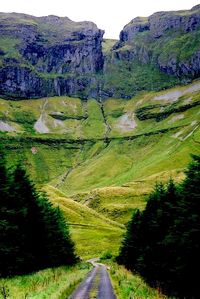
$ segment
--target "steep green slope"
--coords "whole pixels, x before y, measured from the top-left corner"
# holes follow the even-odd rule
[[[96,256],[101,256],[103,252],[108,251],[108,250],[114,254],[118,252],[120,241],[122,237],[124,226],[116,222],[112,221],[107,218],[96,212],[92,209],[82,204],[75,202],[73,199],[67,198],[65,194],[54,188],[50,186],[45,186],[44,190],[46,191],[49,197],[54,204],[59,206],[62,210],[66,218],[70,225],[72,238],[75,241],[77,254],[84,258],[90,258]]]
[[[166,181],[170,176],[179,181],[183,176],[184,169],[190,159],[190,153],[200,153],[199,107],[200,89],[200,82],[195,80],[192,84],[160,92],[142,93],[129,100],[114,99],[98,102],[92,99],[84,101],[74,98],[63,97],[47,98],[29,101],[16,101],[0,100],[0,114],[1,142],[7,152],[7,162],[10,167],[19,160],[24,164],[33,179],[40,188],[48,184],[47,190],[53,202],[61,206],[68,220],[72,225],[72,235],[77,245],[78,252],[83,256],[87,257],[100,254],[103,248],[117,252],[122,229],[116,223],[124,224],[130,219],[132,212],[138,207],[144,209],[147,194],[151,191],[155,182],[161,180]],[[99,248],[93,247],[93,239],[101,241]],[[108,221],[108,219],[116,221],[114,223]]]
[[[0,100],[0,119],[1,139],[10,150],[8,154],[12,156],[11,161],[19,158],[30,166],[29,170],[35,180],[41,183],[48,182],[70,194],[82,191],[89,191],[94,188],[114,185],[121,185],[134,179],[143,178],[165,171],[177,170],[185,166],[189,158],[189,152],[198,151],[198,145],[199,127],[199,109],[200,81],[195,81],[194,83],[183,87],[174,88],[168,91],[143,93],[129,100],[111,99],[99,103],[95,100],[81,101],[77,99],[64,97],[50,98],[28,101],[14,101]],[[170,156],[171,163],[168,162]]]
[[[142,91],[158,91],[164,89],[166,89],[181,83],[182,81],[178,78],[173,75],[171,76],[162,72],[157,66],[154,62],[147,64],[142,64],[137,58],[133,60],[124,58],[124,60],[113,57],[117,51],[112,51],[108,57],[105,65],[104,84],[103,88],[106,95],[109,94],[117,98],[121,98],[128,99]],[[129,47],[128,50],[126,45],[119,51],[125,52],[124,56],[127,56],[126,51],[127,49],[129,53]]]
[[[11,101],[7,100],[0,100],[0,131],[5,132],[10,136],[40,136],[40,139],[46,139],[55,138],[59,139],[88,140],[103,140],[107,138],[119,138],[127,136],[135,136],[140,134],[152,132],[156,130],[172,128],[177,126],[189,124],[192,120],[196,120],[195,111],[199,105],[200,81],[196,80],[191,84],[180,87],[176,87],[166,91],[145,93],[143,92],[129,100],[117,99],[110,99],[103,101],[97,101],[93,99],[82,101],[78,98],[62,97],[55,97],[32,100]]]

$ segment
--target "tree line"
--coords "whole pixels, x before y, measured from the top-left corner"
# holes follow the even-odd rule
[[[49,267],[54,267],[62,265],[69,265],[74,264],[77,260],[74,250],[74,244],[71,239],[68,226],[59,208],[52,205],[45,194],[38,192],[26,173],[25,169],[21,165],[17,165],[14,170],[7,170],[4,155],[0,150],[0,277],[5,277],[24,274]]]
[[[174,296],[177,298],[199,298],[199,277],[198,273],[200,268],[200,156],[193,155],[192,161],[189,165],[186,172],[186,177],[182,183],[176,184],[171,180],[165,185],[161,184],[157,184],[148,199],[146,207],[144,211],[136,211],[128,225],[127,230],[122,243],[119,256],[117,257],[118,263],[125,265],[128,269],[140,274],[151,286],[159,288],[164,293],[170,296]]]

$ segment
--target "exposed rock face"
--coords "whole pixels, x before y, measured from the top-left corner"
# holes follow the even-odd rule
[[[137,17],[124,27],[120,34],[120,39],[113,48],[113,57],[118,60],[129,62],[133,62],[136,61],[143,64],[152,64],[168,75],[172,75],[178,78],[197,78],[200,74],[200,4],[188,11],[166,12],[157,12],[147,18]]]
[[[28,68],[24,67],[16,66],[6,66],[0,69],[0,93],[3,95],[21,97],[34,97],[37,95],[40,97],[45,96],[45,83],[42,78],[38,76]]]
[[[176,12],[160,12],[156,13],[149,17],[150,30],[153,36],[153,37],[158,38],[165,34],[166,31],[172,29],[176,30],[180,30],[185,33],[190,32],[195,30],[199,27],[200,23],[200,15],[199,10],[193,10],[193,13],[188,14],[190,13],[184,15],[184,11]]]
[[[0,19],[1,25],[0,32],[2,47],[0,46],[0,53],[1,65],[0,72],[0,93],[3,95],[9,95],[15,97],[37,97],[49,95],[61,95],[63,94],[85,96],[92,96],[95,92],[96,85],[95,75],[102,70],[104,61],[101,46],[104,32],[96,27],[96,25],[90,22],[74,22],[66,18],[61,18],[54,16],[42,17],[38,18],[21,14],[8,14],[0,13]],[[5,40],[14,46],[14,53],[10,52],[10,48],[5,50],[3,44]],[[15,43],[13,45],[12,39]]]
[[[197,78],[200,74],[200,50],[195,53],[192,56],[188,61],[179,61],[175,58],[173,58],[169,59],[166,63],[161,62],[163,61],[158,60],[158,63],[161,70],[170,75],[174,75],[175,74],[179,77],[185,76],[186,77],[188,76],[192,78]]]
[[[102,55],[103,31],[98,29],[96,25],[90,22],[74,22],[67,18],[61,18],[56,16],[38,17],[14,13],[10,14],[0,13],[0,96],[16,98],[30,98],[60,95],[77,96],[84,99],[90,97],[98,98],[119,97],[127,99],[141,90],[157,90],[164,89],[200,76],[200,4],[187,11],[167,12],[158,12],[147,18],[137,17],[124,27],[120,34],[120,40]]]
[[[133,39],[139,31],[140,32],[146,31],[150,30],[150,25],[148,19],[149,18],[136,17],[138,18],[133,19],[129,24],[124,27],[124,28],[120,33],[120,41],[123,42],[129,41]]]
[[[158,38],[164,35],[166,31],[172,29],[176,30],[180,30],[183,32],[190,32],[196,30],[200,25],[200,5],[194,7],[189,11],[165,12],[159,12],[155,13],[148,18],[137,17],[124,27],[120,34],[120,42],[124,42],[133,40],[137,33],[145,31],[150,31],[150,33],[154,38]]]
[[[70,76],[66,78],[58,76],[54,78],[45,78],[40,76],[36,73],[28,68],[19,66],[8,66],[0,69],[0,94],[12,98],[33,98],[49,96],[59,95],[67,95],[78,96],[81,98],[86,98],[90,95],[92,97],[97,97],[97,82],[95,77],[82,77]]]

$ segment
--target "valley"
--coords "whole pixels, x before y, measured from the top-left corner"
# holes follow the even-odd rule
[[[128,233],[132,222],[139,227],[142,211],[144,218],[143,232],[148,225],[157,232],[168,218],[174,221],[162,241],[174,252],[176,237],[176,218],[182,221],[181,211],[190,217],[195,229],[188,227],[188,234],[195,237],[183,237],[189,253],[196,236],[196,224],[198,215],[187,203],[198,193],[197,189],[191,191],[194,196],[187,197],[190,184],[185,189],[178,184],[187,178],[186,168],[194,157],[193,168],[197,167],[200,150],[200,52],[199,45],[200,27],[200,4],[188,10],[157,12],[148,17],[135,17],[120,32],[118,40],[102,38],[105,32],[89,21],[77,22],[53,15],[38,17],[21,13],[0,13],[0,152],[1,159],[0,198],[2,193],[0,212],[0,228],[5,244],[1,245],[3,255],[9,260],[17,255],[16,268],[13,262],[8,270],[4,258],[0,258],[0,269],[3,264],[5,275],[0,272],[0,297],[16,299],[28,298],[37,299],[95,298],[142,299],[163,299],[176,297],[167,297],[167,290],[151,277],[143,264],[148,279],[145,280],[140,267],[142,262],[134,261],[140,271],[134,269],[134,263],[119,265],[117,259],[125,242],[128,250],[137,252]],[[149,195],[154,189],[158,211],[155,208],[156,222],[151,214],[151,204],[148,212],[153,224],[147,222],[145,213]],[[41,236],[43,247],[39,248],[36,240],[34,254],[30,253],[29,231],[23,223],[28,223],[35,238]],[[26,258],[34,264],[34,259],[42,264],[31,274],[25,263]],[[167,204],[160,205],[157,195],[166,191]],[[187,263],[180,265],[175,260],[171,273],[178,273]],[[171,190],[164,191],[161,186],[170,181],[175,183]],[[154,244],[149,240],[149,248],[154,252],[154,245],[159,253],[160,240]],[[19,228],[23,231],[24,243],[14,236],[15,229],[20,236]],[[162,259],[155,265],[164,274]],[[64,267],[59,253],[56,262],[56,252],[63,252]],[[27,177],[26,173],[39,192],[35,191]],[[180,195],[179,187],[184,189],[186,195]],[[22,165],[21,170],[14,171],[17,165]],[[170,218],[174,211],[178,212],[174,219]],[[170,276],[172,291],[176,289]],[[68,248],[72,257],[67,261]],[[199,184],[195,178],[193,187]],[[178,203],[170,202],[175,197]],[[22,273],[16,270],[21,265]],[[44,204],[46,196],[50,202]],[[150,258],[149,267],[152,271]]]
[[[37,183],[38,187],[46,191],[53,203],[61,207],[71,227],[71,232],[76,244],[78,253],[84,258],[98,257],[103,251],[110,251],[116,255],[123,234],[124,226],[129,220],[133,212],[137,208],[144,209],[147,196],[151,191],[156,181],[167,181],[171,176],[178,182],[184,177],[184,169],[190,159],[190,154],[199,154],[199,108],[200,84],[198,80],[191,84],[156,93],[157,92],[142,93],[129,100],[115,99],[104,100],[100,105],[97,101],[92,99],[84,102],[77,98],[63,97],[58,97],[30,100],[11,101],[7,100],[0,100],[2,127],[1,137],[2,143],[7,151],[7,162],[10,167],[20,160],[26,167],[33,181]],[[98,247],[92,246],[96,238],[99,243]],[[105,118],[109,127],[109,133],[103,118]],[[103,107],[105,115],[102,114],[101,104]],[[41,132],[38,128],[46,130]]]

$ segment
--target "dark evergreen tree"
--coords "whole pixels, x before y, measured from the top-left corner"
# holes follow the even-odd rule
[[[8,223],[6,220],[4,215],[6,214],[7,210],[6,205],[8,192],[7,194],[7,175],[5,165],[4,156],[1,148],[0,150],[0,269],[4,268],[5,266],[4,267],[3,255],[6,250],[8,250],[6,244],[6,232],[8,228]]]
[[[154,191],[149,197],[146,208],[138,217],[133,217],[128,227],[126,235],[123,241],[118,261],[122,263],[127,267],[141,274],[147,282],[154,286],[160,287],[164,293],[181,298],[198,298],[198,277],[196,274],[200,266],[200,260],[199,256],[200,248],[200,156],[193,156],[193,160],[188,167],[186,174],[186,178],[182,184],[175,185],[172,179],[165,188],[162,184],[157,184]]]
[[[68,227],[61,211],[58,206],[56,209],[52,205],[48,200],[45,194],[40,194],[39,205],[40,208],[44,226],[44,236],[42,236],[44,244],[45,253],[45,257],[44,261],[46,265],[58,266],[64,264],[62,263],[68,264],[72,264],[76,261],[76,257],[74,253],[74,244],[71,239],[69,232],[69,228]]]
[[[52,267],[64,264],[72,264],[76,262],[77,258],[74,253],[74,246],[69,234],[69,229],[63,217],[61,212],[58,208],[54,208],[48,200],[46,196],[37,192],[33,184],[22,167],[19,164],[14,171],[8,175],[5,168],[5,164],[2,158],[0,165],[0,189],[1,193],[0,202],[0,232],[1,236],[0,241],[0,276],[8,276],[30,272],[47,267]]]
[[[27,175],[25,170],[19,165],[18,165],[12,175],[12,183],[11,187],[12,189],[10,192],[11,196],[10,204],[12,204],[15,211],[15,213],[13,217],[15,222],[19,229],[20,237],[16,236],[16,240],[19,247],[19,252],[16,259],[16,270],[19,274],[21,268],[21,272],[28,272],[37,269],[39,264],[39,267],[43,267],[43,262],[42,258],[45,254],[44,249],[44,225],[43,220],[40,214],[40,209],[38,203],[39,194],[37,193],[35,188]]]
[[[128,224],[127,226],[127,230],[123,240],[120,252],[120,254],[117,258],[118,263],[123,264],[129,269],[133,269],[137,265],[137,261],[140,254],[139,255],[140,243],[140,235],[141,237],[140,231],[140,227],[141,213],[138,209],[133,215],[131,220]]]
[[[17,226],[15,222],[13,222],[13,216],[15,212],[12,205],[10,203],[10,183],[9,176],[5,167],[4,155],[1,149],[0,154],[0,277],[10,273],[10,263],[12,255],[16,256],[18,251],[18,246],[14,242],[15,236],[19,237],[19,231]],[[13,268],[15,260],[12,260]]]
[[[7,171],[5,165],[5,161],[3,152],[0,146],[0,198],[2,201],[5,197],[6,198],[8,191],[7,193],[8,184],[8,180]]]
[[[171,259],[170,273],[173,278],[170,282],[173,285],[168,289],[172,289],[182,297],[191,298],[199,298],[198,275],[195,274],[199,272],[200,262],[199,254],[200,250],[200,156],[193,156],[193,161],[190,163],[186,172],[186,178],[180,186],[180,200],[178,203],[176,217],[174,217],[174,226],[172,226],[166,238],[170,239],[170,243],[166,243],[167,247],[171,249],[172,254]]]

